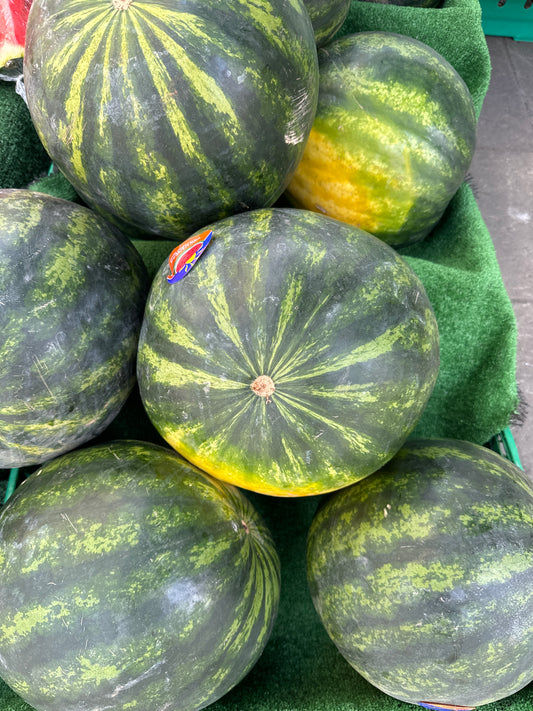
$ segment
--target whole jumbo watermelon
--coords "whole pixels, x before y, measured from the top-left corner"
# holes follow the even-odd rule
[[[311,21],[302,3],[278,0],[35,0],[29,15],[24,60],[24,79],[30,112],[39,135],[50,156],[85,201],[130,234],[182,239],[204,223],[241,211],[273,204],[283,191],[299,161],[314,118],[318,94],[318,68],[315,39]]]
[[[476,136],[476,119],[472,97],[463,79],[447,60],[429,46],[413,38],[392,32],[367,31],[343,36],[319,49],[320,89],[316,117],[301,161],[287,189],[287,195],[293,205],[320,212],[368,231],[396,247],[416,242],[427,236],[440,219],[453,196],[464,180],[473,156]]]
[[[331,496],[318,511],[309,530],[307,558],[309,588],[320,618],[339,651],[363,677],[389,695],[411,703],[426,703],[430,708],[475,707],[509,696],[533,680],[533,484],[516,465],[484,447],[463,441],[428,439],[409,441],[387,465],[368,478]]]
[[[101,433],[120,411],[135,384],[135,363],[138,337],[149,283],[144,265],[132,243],[89,209],[63,199],[22,189],[0,190],[0,458],[0,468],[18,467],[40,463],[80,445]]]
[[[209,245],[183,279],[174,283],[168,262],[163,263],[153,282],[140,335],[137,369],[140,393],[149,418],[165,440],[190,461],[216,477],[262,493],[284,496],[317,494],[343,486],[373,472],[397,451],[417,422],[432,391],[439,366],[438,327],[424,288],[414,272],[389,246],[366,232],[309,211],[272,208],[243,213],[213,224]]]
[[[163,447],[135,441],[115,441],[71,452],[46,464],[20,486],[0,511],[0,677],[37,711],[64,711],[68,709],[105,709],[112,711],[136,708],[152,711],[192,711],[209,705],[240,681],[254,664],[267,643],[278,608],[280,579],[279,560],[269,532],[249,501],[237,489],[212,479]]]

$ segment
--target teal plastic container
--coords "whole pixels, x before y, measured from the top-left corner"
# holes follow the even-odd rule
[[[533,5],[526,8],[527,0],[506,0],[503,5],[499,6],[499,0],[480,0],[482,15],[482,27],[485,35],[496,36],[510,37],[518,41],[533,41]]]

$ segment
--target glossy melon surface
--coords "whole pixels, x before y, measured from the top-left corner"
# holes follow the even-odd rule
[[[212,241],[183,280],[170,284],[169,263],[163,263],[152,284],[140,335],[137,369],[140,392],[146,411],[157,430],[177,451],[209,473],[243,487],[264,493],[289,496],[315,494],[334,489],[366,476],[391,457],[413,429],[433,389],[439,365],[438,327],[425,290],[410,266],[388,245],[361,230],[309,211],[275,208],[243,213],[211,225]]]

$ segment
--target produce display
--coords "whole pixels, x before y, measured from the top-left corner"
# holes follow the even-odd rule
[[[271,0],[258,3],[247,0],[191,0],[185,4],[169,0],[113,0],[35,0],[29,14],[24,59],[24,78],[29,108],[39,136],[51,157],[87,204],[129,233],[183,239],[202,224],[240,211],[272,205],[284,190],[302,154],[315,114],[318,90],[316,44],[310,18],[301,3]]]
[[[310,591],[320,618],[341,653],[359,673],[386,693],[410,703],[430,702],[471,708],[506,697],[533,681],[533,484],[517,466],[486,448],[463,441],[427,439],[411,441],[379,472],[330,496],[320,507],[310,527],[307,552],[307,568]]]
[[[451,199],[464,180],[473,156],[476,134],[476,117],[471,95],[463,79],[441,55],[425,44],[405,35],[375,31],[349,34],[330,43],[319,52],[319,97],[316,117],[301,161],[287,189],[287,195],[295,206],[319,212],[367,230],[395,247],[414,243],[426,237],[442,216]]]
[[[169,266],[165,261],[153,281],[140,335],[137,370],[140,393],[148,415],[160,434],[180,453],[208,473],[245,488],[272,495],[315,495],[349,484],[375,471],[397,451],[415,426],[431,394],[438,373],[439,361],[438,326],[423,286],[409,266],[391,247],[364,231],[309,211],[272,208],[238,214],[211,226],[213,236],[204,253],[182,282],[169,283]]]
[[[224,694],[249,671],[267,642],[279,604],[279,560],[269,532],[249,501],[236,489],[217,482],[182,460],[178,455],[157,446],[133,441],[119,441],[70,452],[46,464],[20,486],[0,513],[0,560],[3,572],[0,582],[0,674],[13,688],[39,711],[85,708],[123,709],[138,706],[148,709],[178,708],[184,711],[203,708]]]
[[[0,190],[0,292],[2,304],[0,315],[0,467],[7,468],[38,464],[84,443],[101,433],[120,411],[134,387],[137,344],[148,286],[145,265],[129,240],[90,210],[68,201],[23,189]]]
[[[0,685],[0,711],[199,711],[399,711],[410,704],[447,711],[473,709],[529,711],[533,704],[532,571],[533,486],[514,463],[480,445],[507,424],[518,400],[513,372],[494,378],[512,360],[515,322],[484,224],[466,179],[490,68],[478,0],[444,0],[442,5],[364,0],[32,0],[0,0],[0,89],[16,89],[39,147],[32,158],[50,160],[15,191],[0,183]],[[475,442],[432,435],[440,427],[472,433]],[[505,393],[501,400],[483,395],[484,380]],[[294,187],[308,179],[306,203]],[[374,208],[372,219],[359,210],[363,203]]]

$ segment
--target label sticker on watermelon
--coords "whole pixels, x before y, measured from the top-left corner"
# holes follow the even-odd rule
[[[207,230],[200,234],[191,236],[175,248],[169,256],[169,264],[170,274],[167,278],[168,283],[176,283],[187,275],[207,247],[212,237],[212,230]]]
[[[424,708],[429,709],[433,711],[474,711],[475,707],[447,704],[431,702],[418,702],[418,705]]]

